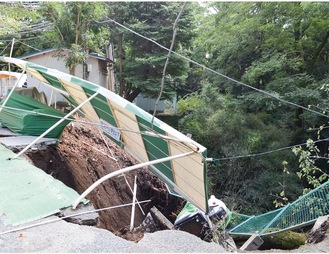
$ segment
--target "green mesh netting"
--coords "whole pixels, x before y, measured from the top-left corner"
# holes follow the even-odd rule
[[[307,225],[315,221],[319,216],[329,215],[329,181],[318,187],[290,204],[282,208],[263,214],[256,216],[249,216],[235,214],[236,218],[244,219],[240,224],[230,228],[229,233],[233,235],[253,235],[251,234],[267,235],[281,232],[290,229],[292,229]]]

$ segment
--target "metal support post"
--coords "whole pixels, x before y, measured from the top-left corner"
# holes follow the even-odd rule
[[[82,193],[74,203],[72,209],[76,209],[76,208],[81,201],[92,191],[99,185],[105,181],[113,177],[121,174],[127,172],[140,168],[151,165],[168,161],[179,158],[184,157],[191,155],[196,152],[192,151],[185,153],[176,155],[150,161],[138,164],[128,167],[121,169],[104,176],[98,180]]]
[[[131,233],[134,227],[134,224],[135,210],[136,195],[137,191],[137,177],[135,174],[134,185],[133,198],[132,207],[131,218],[130,227],[130,231]]]
[[[98,92],[97,92],[91,96],[85,101],[83,102],[73,110],[61,119],[51,127],[42,134],[20,152],[14,156],[11,160],[15,159],[21,155],[25,152],[37,142],[51,131],[68,118],[82,107],[91,100],[98,95]]]

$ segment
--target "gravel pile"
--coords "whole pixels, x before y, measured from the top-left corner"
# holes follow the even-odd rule
[[[116,236],[109,231],[89,226],[83,226],[62,221],[59,221],[3,234],[5,232],[12,229],[13,227],[4,225],[0,219],[0,249],[2,253],[42,252],[53,253],[64,252],[68,253],[81,252],[88,252],[135,253],[184,253],[188,252],[193,253],[221,253],[225,252],[223,247],[214,243],[208,243],[191,234],[182,231],[170,230],[160,231],[153,233],[147,233],[142,240],[137,243],[131,242]],[[58,218],[53,216],[37,222],[47,221]]]

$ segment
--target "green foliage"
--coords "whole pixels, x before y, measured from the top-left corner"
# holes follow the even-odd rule
[[[254,3],[226,3],[221,2],[209,4],[216,13],[205,16],[199,28],[200,37],[196,41],[196,56],[200,59],[199,51],[203,51],[202,57],[208,66],[238,80],[242,79],[249,84],[265,90],[268,84],[275,79],[289,76],[305,72],[312,74],[319,80],[323,78],[327,72],[325,69],[328,64],[325,60],[328,54],[327,34],[328,30],[328,22],[327,16],[328,3],[279,3],[270,2]],[[230,82],[216,78],[210,77],[212,83],[216,84],[226,90],[234,93],[240,93],[244,91],[244,87],[234,87]],[[206,61],[205,56],[207,51],[211,57]]]
[[[327,164],[313,152],[304,154],[299,150],[293,150],[299,155],[300,161],[288,150],[260,156],[248,157],[248,155],[301,143],[308,137],[315,138],[315,133],[309,129],[327,125],[327,118],[304,110],[308,108],[322,113],[326,112],[328,100],[325,90],[319,89],[328,83],[328,54],[329,50],[328,39],[328,21],[327,17],[328,3],[250,2],[214,2],[203,7],[213,11],[199,17],[198,35],[194,42],[193,56],[196,60],[221,73],[264,91],[272,96],[252,90],[194,66],[190,79],[201,84],[197,99],[204,102],[181,116],[181,129],[191,133],[200,142],[208,148],[209,157],[220,158],[219,164],[212,164],[208,166],[212,181],[212,190],[224,196],[232,208],[250,211],[257,206],[258,211],[271,209],[273,198],[276,205],[283,205],[289,200],[293,200],[300,195],[301,182],[308,187],[309,183],[302,180],[308,174],[316,170],[309,179],[310,183],[326,179],[323,173],[327,174]],[[323,157],[327,149],[325,143],[320,143],[318,154]],[[295,173],[299,172],[299,165],[306,170],[297,174],[304,177],[300,180]],[[327,132],[321,134],[325,138],[329,136]],[[277,99],[292,102],[287,104]],[[282,171],[282,160],[284,169],[289,175]]]
[[[122,95],[131,101],[141,92],[146,96],[153,98],[157,97],[160,89],[162,74],[168,52],[152,42],[129,32],[115,28],[110,29],[114,29],[117,37],[123,34],[123,72],[121,73],[123,81],[121,85]],[[127,2],[119,4],[115,3],[108,4],[109,11],[115,15],[120,12],[121,16],[117,20],[126,26],[140,34],[157,42],[165,47],[170,48],[173,32],[173,25],[182,6],[182,3],[166,2]],[[188,62],[175,55],[171,55],[169,61],[166,71],[164,86],[163,98],[169,98],[178,90],[185,86],[185,81],[187,76]],[[177,52],[182,52],[182,50],[187,50],[190,45],[190,40],[193,35],[193,16],[191,16],[191,8],[189,4],[184,9],[182,15],[178,21],[177,26],[177,35],[175,41],[173,50]],[[113,39],[119,40],[114,37]],[[120,60],[116,62],[120,63]]]
[[[33,3],[13,2],[7,1],[9,2],[0,2],[0,50],[3,55],[9,56],[11,52],[11,47],[7,45],[15,38],[15,41],[20,40],[29,40],[31,45],[36,45],[35,40],[41,33],[41,32],[51,28],[51,24],[44,22]],[[25,44],[15,43],[12,52],[12,56],[19,56],[24,53],[29,49]]]
[[[302,64],[300,58],[289,58],[285,55],[279,54],[271,54],[270,56],[268,55],[264,56],[261,60],[257,60],[252,63],[251,66],[247,67],[245,72],[242,78],[243,81],[258,88],[265,88],[265,84],[267,84],[272,80],[278,78],[284,77],[298,73],[298,71],[301,67]]]
[[[198,94],[196,93],[192,93],[187,95],[186,96],[178,101],[177,106],[177,112],[179,115],[184,114],[186,115],[187,114],[191,112],[193,112],[200,107],[205,106],[202,100]]]
[[[323,158],[319,155],[320,151],[315,144],[313,140],[308,139],[306,145],[306,150],[303,150],[302,147],[294,147],[292,150],[295,155],[299,157],[299,166],[300,170],[297,174],[299,178],[305,178],[310,185],[314,188],[317,187],[329,179],[329,174],[323,170],[317,167],[315,163],[317,159],[325,159],[329,162],[328,158]],[[305,189],[304,192],[305,193],[311,189]]]
[[[217,193],[229,204],[230,209],[247,212],[255,212],[264,211],[272,208],[272,202],[268,197],[280,190],[282,181],[281,166],[282,161],[290,152],[288,151],[260,157],[248,157],[247,155],[257,153],[263,151],[270,151],[287,145],[291,134],[286,129],[268,122],[269,116],[263,113],[257,114],[249,113],[247,114],[238,108],[239,103],[230,96],[223,96],[212,86],[205,83],[203,89],[198,93],[191,94],[179,100],[177,107],[180,114],[180,130],[185,133],[191,133],[193,138],[208,148],[209,157],[222,159],[219,164],[212,164],[208,165],[209,174],[211,178],[212,185],[210,187],[212,193]],[[295,189],[287,187],[292,193],[288,196],[293,199],[297,197]],[[292,174],[285,182],[292,183],[296,180]]]
[[[42,2],[40,9],[41,14],[49,20],[53,22],[54,28],[52,31],[45,33],[46,39],[49,43],[50,47],[55,47],[69,50],[68,56],[63,55],[66,65],[70,68],[70,73],[74,75],[76,65],[83,63],[90,51],[99,53],[106,46],[109,32],[103,28],[99,27],[94,21],[104,18],[106,13],[102,2]]]
[[[290,172],[288,168],[288,163],[287,161],[283,161],[282,165],[283,165],[282,181],[280,184],[282,187],[282,191],[278,194],[275,195],[275,199],[273,200],[273,204],[274,204],[276,208],[281,207],[282,207],[288,204],[288,197],[287,197],[285,192],[286,188],[285,174],[290,175]]]

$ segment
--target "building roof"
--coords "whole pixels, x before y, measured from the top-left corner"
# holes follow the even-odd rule
[[[52,48],[48,48],[50,49],[45,49],[38,52],[31,53],[25,54],[16,58],[20,59],[25,60],[27,60],[25,59],[36,57],[42,55],[59,50],[60,49]],[[90,53],[89,56],[90,57],[105,61],[110,62],[114,62],[105,56],[100,55],[96,53]]]

